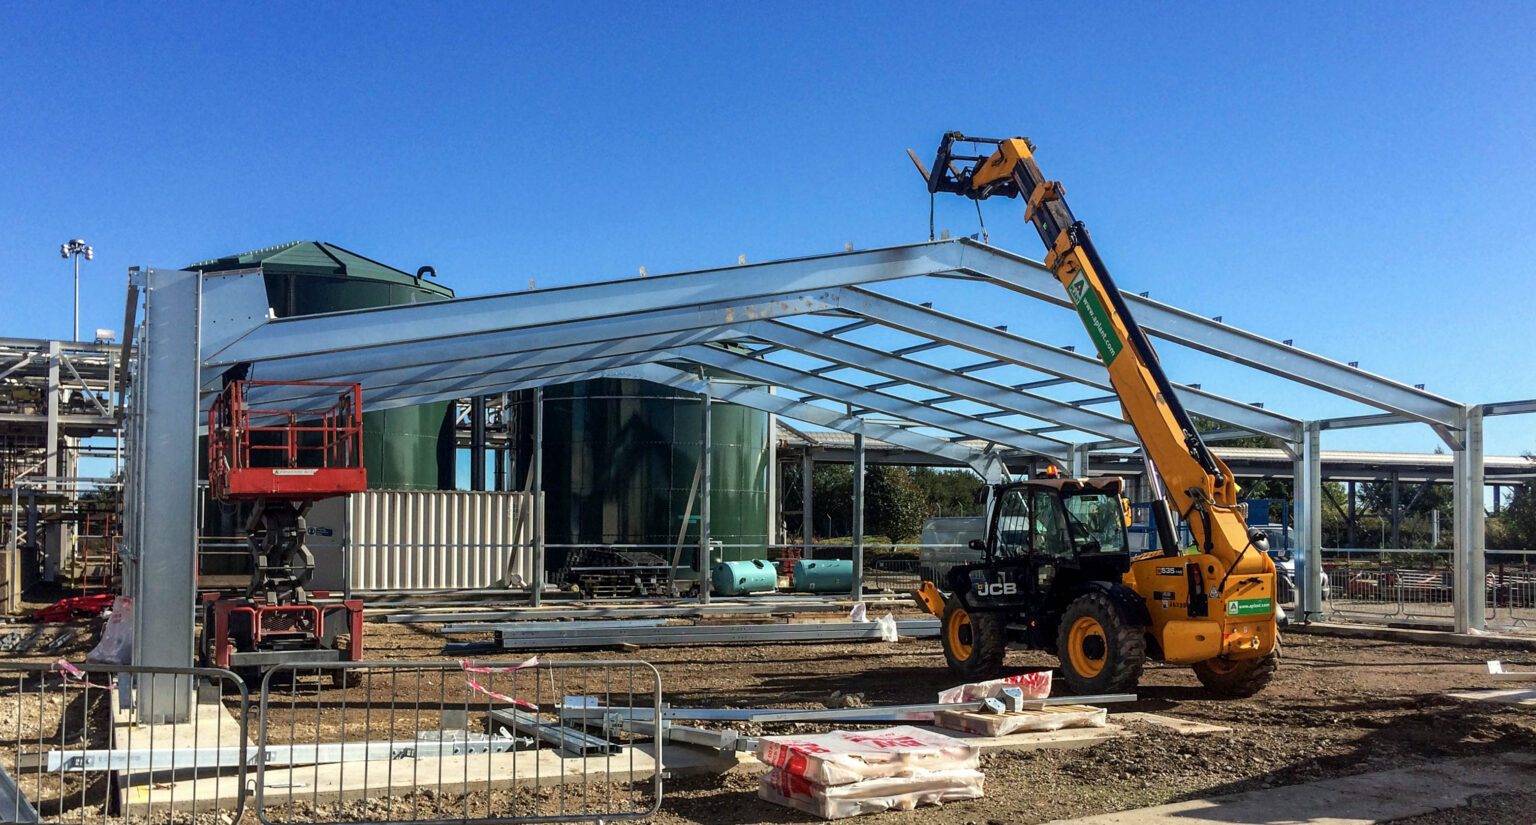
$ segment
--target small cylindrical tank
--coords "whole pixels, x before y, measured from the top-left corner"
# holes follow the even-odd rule
[[[851,560],[825,559],[800,559],[795,564],[793,572],[795,591],[805,593],[844,592],[852,591],[853,564]]]
[[[775,590],[777,585],[777,570],[775,565],[762,559],[723,562],[714,566],[712,573],[713,590],[716,594],[730,596]]]

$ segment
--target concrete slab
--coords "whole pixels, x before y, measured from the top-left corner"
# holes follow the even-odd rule
[[[1484,689],[1479,690],[1450,691],[1445,695],[1455,698],[1470,701],[1479,701],[1527,707],[1536,707],[1536,689]]]
[[[645,780],[654,775],[655,763],[651,756],[637,749],[626,749],[612,756],[564,757],[549,749],[511,753],[483,754],[432,759],[373,761],[265,770],[260,790],[264,806],[325,802],[404,794],[419,788],[438,790],[445,794],[517,787],[545,787]],[[232,810],[239,795],[239,779],[233,775],[148,783],[122,788],[120,800],[124,812],[199,811]],[[256,783],[254,770],[247,775],[247,781]],[[254,795],[247,805],[256,806]]]
[[[1212,724],[1146,712],[1115,713],[1111,718],[1118,722],[1139,722],[1167,729],[1174,732],[1187,735],[1203,735],[1229,733],[1233,730],[1227,726]]]
[[[1428,645],[1436,644],[1480,648],[1500,648],[1536,651],[1536,638],[1493,634],[1459,634],[1447,631],[1397,628],[1336,623],[1312,623],[1303,625],[1288,625],[1285,631],[1348,638],[1360,638]]]
[[[1463,806],[1475,795],[1508,790],[1526,790],[1536,778],[1536,755],[1521,754],[1453,760],[1412,768],[1380,772],[1115,813],[1053,822],[1046,825],[1368,825]]]

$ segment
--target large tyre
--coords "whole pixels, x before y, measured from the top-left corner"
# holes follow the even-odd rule
[[[1126,623],[1108,596],[1100,592],[1089,592],[1075,599],[1064,612],[1058,633],[1057,650],[1063,675],[1068,686],[1077,694],[1097,694],[1133,692],[1138,683],[1146,660],[1145,633],[1143,628]]]
[[[1006,651],[1006,626],[1001,613],[993,612],[970,613],[955,598],[946,602],[941,623],[941,641],[950,672],[969,681],[979,681],[996,677],[1001,669]]]
[[[1227,697],[1244,698],[1255,695],[1271,682],[1277,670],[1280,659],[1280,644],[1277,639],[1274,649],[1267,655],[1259,659],[1236,661],[1223,658],[1217,658],[1197,663],[1191,667],[1202,684],[1212,691]]]

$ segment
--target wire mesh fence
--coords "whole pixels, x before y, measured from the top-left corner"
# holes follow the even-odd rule
[[[61,661],[53,664],[0,662],[0,820],[14,822],[123,823],[192,821],[195,816],[218,812],[236,822],[244,809],[243,789],[252,755],[246,733],[248,692],[240,680],[228,671],[209,669],[138,668],[104,665],[72,665]],[[209,770],[226,772],[225,785],[234,792],[226,799],[194,779]],[[135,711],[130,706],[140,693],[145,698]]]
[[[312,823],[516,823],[627,820],[651,816],[659,807],[662,790],[659,743],[641,748],[625,734],[605,738],[562,724],[555,712],[566,696],[592,697],[604,707],[661,710],[661,687],[656,670],[644,662],[539,662],[534,659],[523,662],[432,662],[334,663],[287,666],[268,671],[260,688],[258,742],[263,757],[252,800],[253,809],[265,825]]]
[[[1337,549],[1324,551],[1325,611],[1332,617],[1356,621],[1449,624],[1454,620],[1455,572],[1453,551],[1414,549]],[[1529,553],[1497,551],[1485,555],[1484,616],[1490,627],[1519,632],[1536,632],[1536,568]]]

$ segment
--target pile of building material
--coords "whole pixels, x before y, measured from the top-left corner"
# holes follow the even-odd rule
[[[948,736],[908,725],[873,731],[833,731],[822,735],[765,737],[759,741],[758,758],[771,769],[760,779],[759,798],[828,819],[892,810],[910,810],[920,805],[979,798],[983,795],[984,776],[979,769],[979,749]]]
[[[977,683],[964,684],[939,693],[940,702],[956,703],[975,702],[979,705],[974,709],[961,708],[937,711],[933,718],[934,724],[942,728],[990,737],[998,737],[1018,733],[1053,731],[1067,728],[1104,727],[1107,723],[1107,710],[1068,697],[1051,700],[1052,674],[1047,670]],[[1089,697],[1103,701],[1113,697]]]
[[[751,624],[666,624],[664,620],[581,621],[563,622],[525,622],[494,624],[454,624],[443,627],[440,632],[446,634],[495,633],[497,648],[516,651],[634,646],[691,646],[791,641],[796,642],[891,641],[895,638],[937,637],[941,622],[933,618],[895,620],[888,617],[882,621],[786,622]],[[468,646],[450,646],[451,652],[464,652]]]

